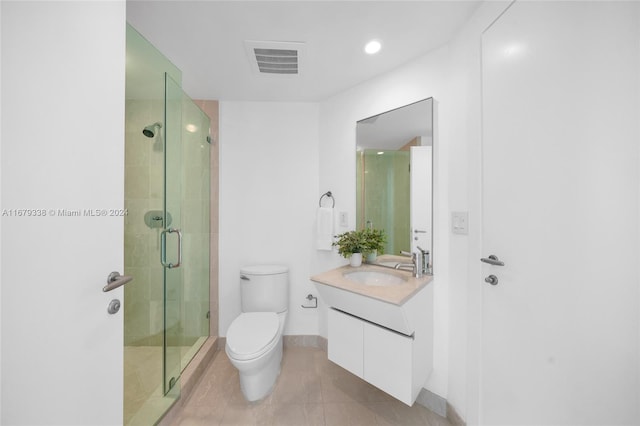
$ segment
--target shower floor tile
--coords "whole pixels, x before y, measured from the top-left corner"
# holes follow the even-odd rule
[[[320,349],[303,347],[285,347],[281,373],[271,394],[261,401],[248,403],[241,394],[237,370],[231,365],[224,351],[218,351],[189,398],[176,415],[175,426],[254,425],[294,426],[313,425],[333,426],[352,425],[408,425],[451,426],[448,420],[417,404],[409,407],[329,361],[326,352]]]

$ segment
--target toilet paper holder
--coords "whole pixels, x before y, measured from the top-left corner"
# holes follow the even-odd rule
[[[308,294],[305,298],[309,301],[314,301],[314,305],[313,306],[309,306],[301,305],[302,308],[309,309],[317,308],[318,304],[317,299],[318,298],[312,295],[313,294]]]

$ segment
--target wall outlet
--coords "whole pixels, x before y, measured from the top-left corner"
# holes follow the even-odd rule
[[[468,235],[468,212],[452,212],[452,232],[455,234],[459,234]]]
[[[339,225],[342,227],[348,227],[348,216],[347,212],[339,212]]]

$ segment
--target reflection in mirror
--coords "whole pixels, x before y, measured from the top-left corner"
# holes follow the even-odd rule
[[[357,151],[356,204],[357,216],[356,223],[357,229],[370,228],[385,230],[387,237],[385,248],[385,254],[399,255],[401,251],[410,252],[419,252],[418,247],[431,253],[433,240],[432,229],[433,111],[433,99],[429,98],[418,102],[358,121],[356,135]]]

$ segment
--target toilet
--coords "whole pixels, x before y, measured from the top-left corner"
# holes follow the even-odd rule
[[[240,268],[241,313],[232,323],[227,332],[225,350],[230,361],[239,371],[241,391],[248,401],[258,401],[270,393],[280,372],[283,348],[283,332],[288,309],[288,267],[279,265],[257,265]]]

